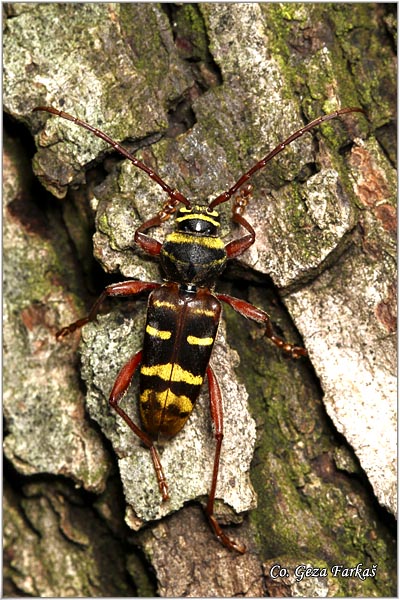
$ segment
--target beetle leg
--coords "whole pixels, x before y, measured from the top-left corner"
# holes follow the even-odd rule
[[[223,437],[223,417],[222,398],[220,388],[217,379],[212,369],[209,365],[207,368],[207,374],[210,402],[210,410],[215,429],[216,445],[213,470],[212,483],[207,504],[205,510],[211,526],[215,534],[221,543],[229,549],[243,553],[246,551],[246,547],[231,539],[224,533],[214,515],[214,505],[217,482],[219,467],[221,449]]]
[[[232,208],[232,220],[247,230],[248,234],[232,241],[225,246],[228,259],[231,259],[239,256],[254,243],[256,235],[253,228],[243,215],[251,195],[253,189],[251,185],[247,185],[235,198]]]
[[[184,203],[186,206],[190,206],[189,202],[176,189],[174,192],[175,196],[170,196],[168,201],[164,203],[163,207],[156,215],[140,225],[135,232],[135,242],[147,253],[154,256],[159,256],[162,246],[162,244],[157,240],[149,236],[145,233],[148,229],[159,226],[170,218],[175,213],[180,202]]]
[[[59,339],[72,333],[94,319],[103,301],[109,296],[123,296],[138,295],[144,292],[150,293],[154,289],[161,286],[157,283],[134,281],[125,281],[107,286],[99,297],[95,302],[90,310],[89,314],[85,317],[63,328],[56,333],[56,338]]]
[[[142,357],[142,351],[139,351],[123,366],[117,377],[110,395],[109,402],[119,415],[123,418],[130,428],[150,450],[160,492],[164,501],[169,500],[168,489],[168,485],[162,467],[159,455],[150,436],[139,428],[119,405],[119,402],[129,387],[135,372],[141,361]]]
[[[275,334],[272,327],[269,315],[260,309],[245,301],[223,294],[216,294],[218,299],[228,304],[237,312],[246,318],[250,319],[258,323],[265,325],[265,334],[277,347],[281,349],[292,358],[299,358],[302,356],[307,356],[308,354],[306,349],[287,342]]]

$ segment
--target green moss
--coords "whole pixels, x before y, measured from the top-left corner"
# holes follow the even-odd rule
[[[155,11],[152,6],[141,5],[140,7],[128,3],[119,5],[119,19],[121,27],[131,44],[133,53],[135,58],[135,68],[146,73],[146,79],[150,84],[152,78],[159,82],[160,74],[159,68],[166,66],[163,63],[166,58],[166,52],[159,33]],[[139,31],[143,32],[143,27],[146,22],[146,35],[140,34],[139,36]],[[153,63],[155,58],[161,61],[159,65]],[[150,54],[153,68],[149,69]],[[136,44],[140,41],[141,47],[136,49]]]
[[[267,33],[273,56],[277,59],[290,97],[297,92],[303,96],[302,104],[305,112],[310,119],[324,111],[329,112],[337,107],[336,98],[340,98],[342,106],[360,105],[367,106],[379,105],[380,121],[383,122],[389,116],[389,105],[382,100],[382,80],[387,80],[394,93],[393,59],[383,47],[376,33],[375,12],[375,4],[351,4],[338,7],[332,4],[287,4],[271,3],[263,6],[268,24]],[[370,68],[364,60],[363,49],[369,46],[379,62],[379,72]],[[313,49],[300,46],[303,42],[303,32],[306,28],[310,29],[315,45]],[[333,98],[326,103],[326,98]],[[287,43],[291,40],[293,47]],[[295,46],[298,39],[299,47]],[[366,123],[362,128],[366,130]]]
[[[8,259],[6,249],[3,257],[5,262],[5,286],[7,290],[6,296],[8,301],[13,304],[13,311],[22,310],[26,305],[36,302],[44,302],[46,298],[54,293],[54,279],[61,274],[65,274],[67,266],[58,260],[62,258],[57,255],[53,246],[41,240],[36,240],[33,236],[29,241],[29,250],[23,245],[16,245],[13,249],[13,257]],[[12,271],[8,269],[8,264],[13,266]],[[37,260],[40,255],[41,260]],[[21,286],[21,277],[23,282]],[[16,243],[20,244],[21,240]]]
[[[307,18],[307,6],[303,4],[289,3],[280,3],[276,8],[275,6],[276,16],[280,19],[288,21],[298,21],[305,22]]]
[[[291,81],[295,75],[295,71],[292,67],[290,58],[291,54],[287,43],[288,35],[290,31],[291,25],[296,9],[295,4],[291,5],[288,3],[268,3],[260,5],[265,14],[268,25],[268,30],[266,31],[271,49],[271,53],[278,62],[280,70],[283,73],[285,82]],[[287,98],[291,99],[290,94]]]
[[[395,73],[393,67],[393,56],[388,45],[382,43],[377,25],[376,4],[361,3],[342,6],[343,10],[332,10],[332,17],[337,38],[347,61],[347,70],[353,77],[357,77],[357,93],[363,105],[369,108],[369,117],[378,125],[384,123],[391,116],[393,103],[396,93]],[[365,55],[364,48],[368,47],[368,59]],[[379,63],[379,70],[371,66]]]
[[[186,48],[182,42],[178,45],[181,55],[186,56],[192,60],[201,61],[205,61],[209,60],[208,40],[204,22],[197,5],[189,4],[184,4],[178,7],[174,16],[174,28],[177,36],[181,38],[185,42],[189,44]]]
[[[158,4],[122,3],[117,6],[120,12],[119,19],[124,39],[129,41],[134,67],[139,75],[138,82],[142,89],[142,105],[137,105],[136,109],[139,115],[145,107],[150,119],[152,111],[148,111],[148,104],[153,103],[156,97],[162,107],[168,109],[177,99],[181,99],[183,94],[193,82],[188,70],[183,68],[179,58],[178,51],[174,45],[172,32],[166,14]],[[160,119],[159,129],[165,129],[169,126],[166,113],[164,119]],[[110,102],[118,103],[114,96],[114,88],[110,89]],[[124,101],[122,96],[120,104]]]
[[[113,235],[112,234],[112,231],[109,225],[108,220],[106,212],[102,213],[98,220],[98,229],[103,233],[109,236]]]

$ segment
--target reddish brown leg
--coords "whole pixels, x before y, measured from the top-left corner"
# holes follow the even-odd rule
[[[93,305],[88,315],[65,327],[56,333],[56,338],[58,339],[66,336],[75,331],[94,319],[101,305],[107,296],[123,296],[138,295],[144,292],[150,293],[154,289],[161,286],[157,283],[133,281],[127,281],[107,286]]]
[[[170,216],[176,212],[179,203],[183,201],[183,197],[179,194],[177,198],[170,197],[170,199],[164,204],[162,209],[153,217],[139,226],[135,233],[135,242],[144,250],[149,254],[155,256],[159,256],[162,245],[160,242],[144,233],[150,228],[157,227],[170,218]],[[185,199],[184,205],[190,206],[189,202]]]
[[[255,232],[253,228],[243,216],[252,192],[252,186],[248,184],[235,199],[232,208],[232,220],[247,230],[248,234],[232,241],[225,246],[228,259],[232,259],[240,255],[254,243],[255,239]]]
[[[267,313],[245,301],[237,299],[225,294],[216,294],[218,299],[229,304],[232,308],[243,316],[254,321],[265,325],[265,335],[278,347],[293,358],[298,358],[308,355],[307,350],[301,347],[288,343],[283,339],[275,335],[271,323],[270,318]]]
[[[214,504],[219,468],[220,456],[223,437],[223,418],[222,397],[218,382],[211,367],[207,366],[207,373],[210,402],[210,410],[215,429],[216,445],[213,470],[212,483],[206,508],[205,510],[213,531],[221,543],[229,549],[238,551],[240,553],[245,553],[246,547],[231,539],[225,534],[214,516]]]
[[[110,395],[109,402],[119,415],[123,418],[130,428],[150,450],[153,463],[160,491],[164,502],[169,499],[167,482],[163,471],[159,455],[155,447],[152,439],[135,424],[123,409],[119,406],[119,402],[126,392],[130,385],[135,372],[141,361],[142,357],[142,351],[138,351],[123,367],[117,377]]]

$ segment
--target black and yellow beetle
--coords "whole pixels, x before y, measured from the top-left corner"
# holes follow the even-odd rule
[[[168,501],[168,486],[155,444],[159,435],[173,437],[183,428],[194,407],[204,380],[207,375],[210,398],[211,415],[215,428],[216,445],[211,488],[206,509],[208,519],[218,539],[228,548],[243,553],[246,547],[225,535],[214,515],[214,504],[223,434],[223,416],[221,392],[217,380],[209,362],[221,315],[221,302],[225,302],[244,317],[264,325],[266,336],[293,359],[308,355],[305,349],[286,342],[274,334],[268,314],[245,301],[212,291],[227,261],[240,255],[255,242],[255,231],[243,215],[251,194],[251,187],[245,184],[254,173],[261,169],[290,143],[321,123],[351,112],[365,112],[357,107],[345,108],[318,118],[296,131],[238,179],[230,189],[216,197],[206,206],[192,205],[188,199],[165,183],[158,175],[103,132],[75,117],[51,107],[38,107],[33,110],[52,113],[80,125],[108,143],[137,167],[146,172],[168,195],[168,200],[156,215],[141,225],[135,232],[135,242],[148,254],[159,257],[165,283],[130,281],[113,284],[105,288],[87,316],[60,330],[56,338],[62,338],[94,319],[101,304],[107,296],[136,296],[147,293],[149,297],[143,347],[123,367],[117,377],[110,395],[110,404],[150,451],[163,501]],[[119,405],[120,400],[127,390],[140,364],[140,412],[143,429],[136,425]],[[225,244],[219,235],[220,221],[216,207],[232,198],[240,190],[232,205],[232,220],[246,231],[244,235]],[[163,244],[148,235],[147,230],[160,225],[175,213],[176,227]]]

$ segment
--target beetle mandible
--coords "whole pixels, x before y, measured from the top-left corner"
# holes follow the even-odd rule
[[[244,215],[251,193],[251,185],[245,185],[252,175],[267,165],[269,161],[296,139],[320,124],[348,113],[366,111],[357,107],[344,108],[318,118],[294,132],[239,178],[231,188],[216,197],[206,206],[194,205],[178,191],[172,188],[155,172],[100,130],[67,113],[48,106],[39,106],[33,110],[47,112],[71,121],[88,130],[111,145],[116,151],[142,170],[166,192],[168,199],[157,214],[139,226],[135,233],[135,241],[146,253],[159,258],[165,283],[126,281],[107,286],[92,307],[87,316],[61,329],[55,336],[59,339],[73,332],[95,318],[100,306],[107,296],[128,296],[149,295],[143,346],[123,367],[117,377],[109,398],[110,404],[150,451],[162,500],[169,500],[168,485],[155,443],[160,434],[167,437],[175,436],[184,426],[193,409],[205,377],[208,383],[211,416],[214,424],[216,444],[211,487],[205,511],[211,526],[220,542],[229,549],[244,553],[247,548],[226,535],[213,514],[223,434],[223,412],[221,391],[215,375],[209,363],[221,315],[221,302],[226,303],[243,316],[264,326],[266,336],[279,348],[289,356],[296,359],[307,355],[307,351],[303,348],[287,342],[274,333],[268,314],[245,301],[214,291],[215,283],[225,267],[227,261],[243,254],[255,241],[255,231]],[[129,387],[135,373],[140,365],[140,413],[142,428],[135,424],[119,404]],[[245,231],[241,236],[225,244],[219,235],[220,221],[217,206],[230,200],[233,196],[232,220]],[[161,243],[147,234],[148,230],[161,224],[175,214],[175,230]]]

